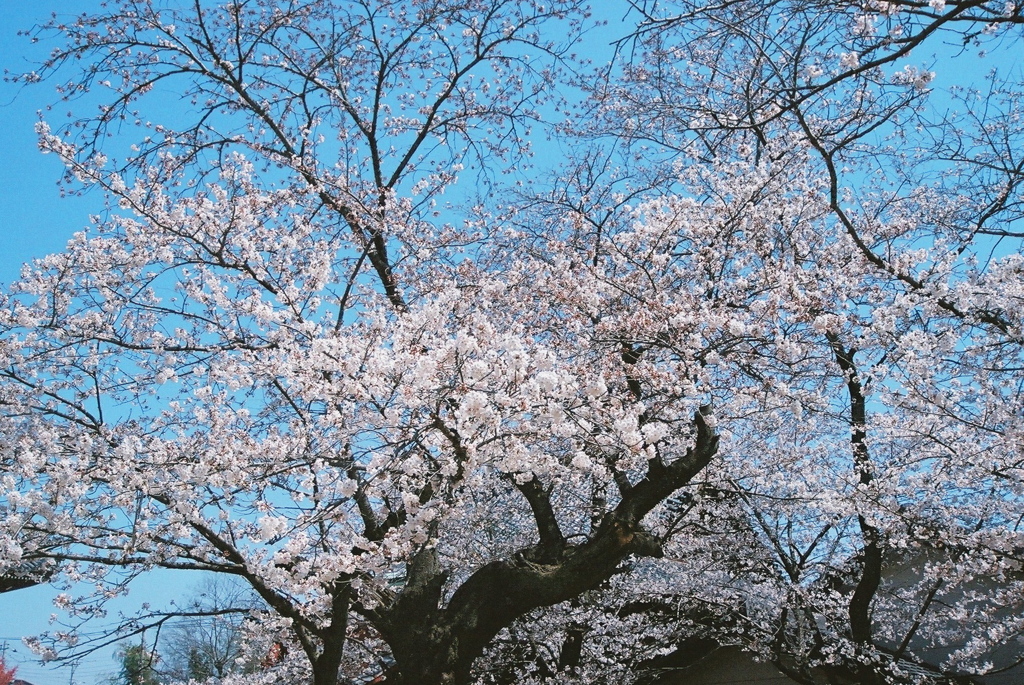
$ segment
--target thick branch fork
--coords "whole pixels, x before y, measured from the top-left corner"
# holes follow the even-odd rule
[[[658,504],[688,482],[708,464],[718,450],[719,438],[700,413],[695,418],[696,442],[682,457],[668,464],[652,459],[646,474],[603,519],[590,539],[580,544],[568,544],[555,522],[548,491],[535,479],[517,487],[530,504],[538,526],[539,543],[507,558],[483,565],[455,590],[446,606],[441,605],[447,574],[441,567],[435,549],[422,551],[409,566],[407,585],[392,604],[367,614],[395,651],[396,667],[387,681],[389,685],[460,685],[469,681],[472,664],[499,631],[530,610],[559,603],[595,588],[613,575],[626,556],[661,556],[660,543],[642,528],[641,520]]]

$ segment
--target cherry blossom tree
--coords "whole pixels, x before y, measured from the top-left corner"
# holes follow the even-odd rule
[[[1021,393],[1020,106],[1011,83],[953,95],[973,106],[964,113],[928,117],[929,71],[899,64],[907,50],[947,34],[995,41],[1021,22],[1020,6],[985,3],[670,3],[632,8],[638,23],[619,47],[625,61],[594,73],[570,55],[588,17],[576,2],[240,2],[175,10],[124,0],[102,15],[50,26],[64,41],[32,79],[57,79],[67,100],[100,109],[39,127],[42,148],[67,164],[69,187],[98,188],[110,207],[61,252],[27,266],[0,309],[3,486],[0,573],[26,558],[58,560],[60,580],[89,582],[97,593],[57,600],[70,614],[88,619],[136,575],[157,568],[212,571],[244,580],[269,608],[258,620],[270,678],[310,679],[318,685],[380,673],[387,683],[626,682],[692,636],[745,646],[803,682],[895,680],[931,646],[985,624],[943,667],[952,672],[982,672],[988,652],[1024,632],[1020,569],[1024,400]],[[528,128],[577,108],[560,129],[577,151],[547,188],[484,198],[506,172],[529,161]],[[39,649],[84,648],[71,628]],[[885,580],[882,570],[903,563],[911,570],[902,585]],[[453,196],[471,207],[458,222],[444,200]],[[999,590],[978,591],[984,577],[1000,578]],[[138,635],[151,616],[124,626]],[[561,102],[571,86],[588,96]]]
[[[372,627],[394,653],[393,682],[466,682],[474,659],[496,632],[527,610],[568,599],[604,581],[629,554],[659,554],[660,547],[641,525],[646,514],[707,464],[718,447],[712,419],[696,394],[673,391],[649,420],[631,371],[639,359],[629,340],[597,334],[565,290],[574,281],[557,254],[519,260],[500,272],[459,255],[486,249],[476,224],[458,228],[429,221],[433,205],[465,159],[514,161],[524,150],[520,134],[564,60],[564,46],[537,35],[541,23],[567,26],[570,42],[581,14],[573,3],[303,3],[241,3],[163,12],[146,3],[124,2],[105,15],[52,25],[68,42],[41,71],[50,73],[79,62],[88,65],[61,88],[69,99],[113,92],[97,114],[58,132],[40,124],[41,146],[68,164],[70,182],[104,189],[112,208],[59,254],[30,265],[5,302],[4,424],[7,558],[40,553],[22,533],[51,534],[65,579],[98,585],[94,599],[64,595],[57,602],[74,615],[95,615],[132,575],[154,567],[215,571],[243,577],[274,612],[265,627],[285,633],[307,656],[315,683],[336,683],[352,614]],[[145,94],[182,81],[191,123],[177,130],[134,114]],[[583,488],[596,494],[585,532],[568,531],[554,507]],[[117,164],[108,160],[104,143],[114,127],[134,124],[145,134]],[[489,520],[512,518],[500,539],[466,541],[467,527],[493,534]],[[79,638],[70,630],[54,636],[74,646]]]
[[[675,164],[677,199],[640,205],[641,225],[654,226],[663,214],[666,240],[678,240],[693,223],[709,227],[704,255],[695,246],[647,248],[634,254],[669,255],[709,275],[708,298],[736,281],[741,291],[728,294],[734,326],[711,347],[714,366],[735,365],[738,376],[719,387],[702,378],[728,436],[724,455],[701,474],[706,481],[665,510],[666,554],[679,564],[674,574],[662,566],[644,583],[616,583],[593,624],[590,670],[579,675],[579,682],[620,682],[626,677],[609,664],[656,667],[664,655],[691,637],[739,645],[772,661],[797,682],[904,682],[913,661],[930,660],[951,674],[974,674],[1018,663],[1021,620],[1020,589],[1020,293],[1020,84],[1004,73],[933,96],[931,67],[908,60],[933,45],[955,64],[971,67],[975,52],[1019,41],[1021,6],[1013,3],[637,3],[643,20],[624,48],[631,59],[623,72],[596,84],[589,126],[576,132],[627,150],[634,167]],[[597,180],[584,164],[548,198],[549,211],[576,213],[575,246],[596,264],[618,256],[637,229],[616,227],[617,203],[644,185],[618,169]],[[580,611],[567,606],[562,617],[528,638],[533,654],[549,654],[544,669],[530,661],[522,670],[541,673],[555,663]],[[680,196],[709,208],[733,203],[733,211],[696,220],[678,208]],[[648,635],[639,640],[636,607],[646,607]],[[677,334],[649,332],[657,348]],[[939,78],[956,83],[946,62]],[[775,274],[758,280],[768,263]],[[744,318],[768,310],[765,320]]]

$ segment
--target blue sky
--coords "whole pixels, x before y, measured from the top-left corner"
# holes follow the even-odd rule
[[[0,147],[4,152],[4,161],[0,168],[0,282],[5,284],[16,278],[21,264],[36,256],[60,249],[74,231],[83,226],[89,212],[88,205],[97,203],[99,198],[68,198],[62,201],[55,182],[61,171],[58,160],[39,154],[33,128],[40,110],[53,98],[52,89],[41,87],[22,89],[3,82],[0,86]],[[19,676],[37,685],[68,683],[70,673],[52,674],[31,663],[24,663],[30,654],[14,639],[46,628],[53,590],[44,587],[0,595],[0,646],[7,641],[6,661],[19,667]],[[6,73],[28,70],[45,54],[45,48],[15,34],[48,18],[50,11],[70,12],[87,10],[97,4],[89,0],[50,0],[49,7],[40,3],[6,3],[0,15],[0,63]],[[81,683],[92,683],[95,679],[82,677],[87,669],[84,665],[74,680]],[[97,666],[110,671],[113,664],[106,655]]]
[[[99,197],[61,198],[56,183],[62,167],[54,157],[41,155],[37,149],[34,128],[39,112],[55,99],[52,87],[45,84],[23,89],[4,82],[0,86],[0,145],[5,159],[0,167],[0,282],[7,283],[17,277],[21,264],[34,257],[60,250],[72,234],[86,225],[90,211],[95,211],[102,201]],[[48,0],[44,3],[6,2],[0,15],[0,63],[6,73],[30,70],[45,55],[46,49],[42,44],[32,44],[28,38],[16,36],[17,32],[49,19],[50,11],[65,15],[79,13],[99,6],[96,0]]]

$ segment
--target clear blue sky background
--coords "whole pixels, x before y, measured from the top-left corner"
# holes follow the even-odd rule
[[[3,82],[0,86],[0,148],[3,152],[3,162],[0,166],[0,282],[7,283],[17,277],[21,264],[37,256],[62,249],[68,238],[87,224],[89,213],[101,205],[98,197],[60,199],[56,181],[62,170],[57,159],[39,153],[33,128],[38,118],[38,113],[55,99],[52,85],[44,84],[22,89]],[[97,8],[99,0],[46,0],[42,2],[26,2],[3,0],[0,15],[0,65],[6,73],[31,70],[45,55],[48,48],[41,43],[32,44],[28,38],[16,36],[18,32],[48,19],[52,11],[67,16]]]
[[[22,264],[36,257],[61,250],[70,236],[88,224],[88,215],[102,210],[102,199],[98,194],[61,198],[56,182],[62,170],[58,159],[39,154],[33,128],[39,113],[56,99],[51,84],[23,88],[0,82],[0,220],[0,283],[7,284],[17,277]],[[0,649],[6,640],[8,663],[19,665],[19,676],[36,685],[97,685],[117,669],[110,649],[81,664],[76,671],[47,669],[33,662],[27,649],[19,643],[21,637],[47,630],[55,590],[46,586],[0,595]],[[30,70],[44,57],[48,46],[15,35],[19,32],[48,19],[52,11],[65,17],[98,9],[99,0],[46,0],[40,1],[0,0],[0,68],[12,73]],[[141,581],[127,600],[118,604],[125,612],[145,601],[161,607],[171,599],[184,597],[201,578],[161,571]],[[1019,44],[1002,45],[1001,53],[986,60],[958,60],[954,68],[947,59],[938,58],[933,66],[939,74],[936,84],[940,89],[952,73],[959,81],[980,79],[986,70],[998,65],[1012,67],[1021,50]],[[58,105],[46,117],[59,122],[66,110]],[[912,63],[929,63],[928,55],[916,55]],[[621,18],[620,14],[608,17],[612,22]]]

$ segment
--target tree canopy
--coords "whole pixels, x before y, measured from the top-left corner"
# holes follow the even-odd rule
[[[1021,509],[1024,492],[1024,291],[1021,74],[1001,74],[935,91],[981,51],[1018,48],[1024,12],[1021,2],[876,0],[622,3],[607,64],[586,62],[587,43],[608,34],[577,0],[262,0],[180,3],[114,0],[101,12],[37,29],[57,46],[47,62],[20,80],[54,82],[74,116],[39,122],[40,148],[66,163],[66,187],[104,193],[109,206],[61,252],[29,264],[0,300],[0,577],[25,562],[52,562],[53,582],[87,581],[96,594],[60,597],[62,609],[87,620],[136,575],[158,567],[225,573],[249,585],[266,607],[248,608],[263,674],[328,685],[379,676],[389,685],[489,682],[632,682],[693,636],[747,648],[802,683],[901,682],[913,662],[953,675],[983,673],[1024,634]],[[50,657],[90,649],[69,629],[36,644]],[[543,169],[534,149],[557,144],[563,158]],[[162,618],[151,613],[120,626],[133,635]]]

